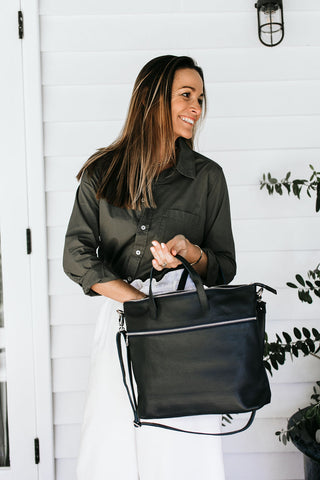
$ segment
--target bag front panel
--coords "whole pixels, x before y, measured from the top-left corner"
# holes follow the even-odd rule
[[[270,390],[267,376],[263,365],[259,326],[256,319],[238,324],[224,325],[181,333],[130,337],[129,345],[138,392],[138,411],[141,418],[159,418],[211,413],[235,413],[257,409],[270,401]]]

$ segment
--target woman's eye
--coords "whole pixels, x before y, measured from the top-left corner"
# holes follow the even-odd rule
[[[191,97],[190,96],[190,92],[186,92],[182,93],[182,97],[183,96],[187,98]]]
[[[203,99],[202,98],[198,100],[199,105],[202,106],[203,104]]]

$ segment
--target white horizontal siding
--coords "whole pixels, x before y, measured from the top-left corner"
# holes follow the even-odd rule
[[[201,150],[208,151],[241,150],[319,148],[320,144],[319,130],[320,116],[313,116],[298,116],[223,118],[207,118],[203,126],[201,139],[199,143]],[[54,122],[45,124],[45,135],[46,139],[45,156],[83,156],[87,156],[98,148],[118,137],[122,124],[120,120],[97,122]]]
[[[86,297],[63,273],[61,264],[64,236],[77,184],[75,175],[88,156],[98,148],[112,142],[121,130],[134,80],[139,70],[149,59],[162,54],[191,54],[203,68],[208,90],[208,114],[196,148],[222,165],[228,182],[239,271],[234,283],[261,281],[278,288],[278,295],[264,294],[267,304],[267,329],[270,339],[283,330],[290,332],[294,326],[317,326],[319,322],[319,304],[306,305],[298,301],[296,291],[286,287],[286,282],[316,266],[320,258],[319,235],[319,214],[315,214],[315,198],[309,199],[303,193],[301,201],[286,195],[270,197],[258,188],[262,174],[270,171],[279,178],[292,170],[292,177],[309,178],[309,164],[319,165],[320,143],[320,106],[318,93],[320,84],[320,35],[319,31],[320,7],[318,0],[284,2],[285,38],[280,46],[272,49],[262,47],[257,36],[256,11],[252,0],[198,0],[165,0],[160,3],[145,0],[113,2],[77,0],[40,0],[40,9],[47,210],[48,248],[55,435],[57,480],[75,480],[75,458],[77,454],[95,320],[103,299]],[[224,441],[227,480],[302,480],[302,458],[291,445],[285,449],[276,439],[274,431],[284,426],[291,413],[307,403],[319,368],[316,359],[306,358],[289,362],[271,377],[272,403],[258,412],[254,426],[246,433]]]
[[[288,171],[292,171],[292,178],[309,178],[311,175],[311,171],[308,166],[310,164],[317,165],[320,157],[320,148],[301,149],[291,149],[279,150],[273,149],[267,150],[221,151],[217,152],[213,151],[202,151],[203,154],[216,161],[222,166],[227,179],[229,186],[240,185],[251,185],[256,187],[262,177],[262,174],[271,171],[277,174],[278,179],[284,178]],[[80,169],[86,159],[86,155],[69,157],[64,156],[55,157],[51,156],[46,157],[46,192],[69,191],[73,193],[78,184],[76,180],[76,174]],[[306,205],[302,206],[308,214],[312,213]],[[64,175],[60,175],[63,169]]]
[[[225,455],[225,460],[226,480],[234,480],[235,477],[238,480],[257,480],[257,472],[259,472],[259,480],[302,480],[303,476],[303,466],[302,459],[295,453],[265,453],[263,454],[229,454]],[[56,462],[56,472],[58,480],[76,480],[75,471],[76,459],[58,459]],[[237,476],[233,476],[235,471]]]
[[[237,47],[245,47],[250,48],[257,45],[257,17],[250,12],[214,13],[193,13],[166,14],[160,13],[156,15],[149,14],[137,15],[82,15],[63,16],[45,15],[41,17],[42,51],[95,51],[147,50],[172,49],[173,44],[175,49],[194,49]],[[320,46],[320,40],[317,28],[319,24],[320,11],[286,12],[286,32],[293,31],[294,35],[286,35],[283,46]],[[70,31],[78,34],[70,35]]]
[[[304,478],[302,457],[298,457],[296,453],[290,453],[285,452],[281,453],[245,454],[227,454],[225,457],[226,480],[254,480],[301,480]]]
[[[216,82],[231,83],[251,81],[277,81],[314,80],[320,78],[318,63],[314,60],[320,56],[320,47],[290,47],[262,50],[257,43],[249,49],[245,48],[212,48],[203,50],[194,48],[188,51],[204,69],[205,78],[207,82]],[[187,53],[185,49],[156,50],[124,52],[66,52],[42,52],[42,72],[44,85],[114,85],[128,84],[132,85],[139,70],[150,58],[169,52],[178,55]],[[108,104],[112,100],[108,97]]]
[[[69,0],[67,8],[64,0],[42,0],[40,10],[41,15],[55,14],[68,15],[80,14],[85,15],[99,14],[132,13],[137,14],[153,12],[157,13],[174,11],[195,12],[224,12],[246,11],[250,12],[255,11],[253,2],[246,0],[230,0],[226,3],[225,0],[216,0],[213,2],[209,0],[200,0],[195,4],[193,0],[163,0],[160,5],[146,0],[137,0],[134,4],[129,0],[122,0],[121,2],[111,3],[101,2],[101,0],[92,0],[89,5],[87,0]],[[291,0],[285,4],[285,11],[313,10],[315,11],[320,10],[319,4],[317,0],[307,0],[303,6],[299,0]]]
[[[209,118],[226,117],[262,117],[279,115],[284,116],[299,115],[320,115],[320,97],[319,93],[320,81],[296,81],[294,82],[255,82],[207,84],[206,89],[209,101],[208,108],[208,114]],[[132,90],[132,85],[114,85],[108,86],[95,85],[91,86],[58,86],[44,88],[44,117],[44,121],[49,122],[61,121],[65,122],[80,121],[102,121],[123,120],[126,114]],[[305,91],[304,96],[300,95],[301,90]]]

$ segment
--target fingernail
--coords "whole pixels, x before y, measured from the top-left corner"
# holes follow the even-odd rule
[[[157,242],[156,241],[152,241],[152,243],[155,247],[157,244]]]
[[[167,246],[163,243],[161,243],[161,247],[164,248]]]

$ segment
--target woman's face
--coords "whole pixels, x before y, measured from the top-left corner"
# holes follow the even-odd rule
[[[202,111],[203,93],[203,82],[198,72],[193,69],[186,68],[184,69],[177,70],[174,76],[172,87],[171,109],[173,129],[175,138],[182,137],[188,139],[192,137],[194,125],[199,119]]]

